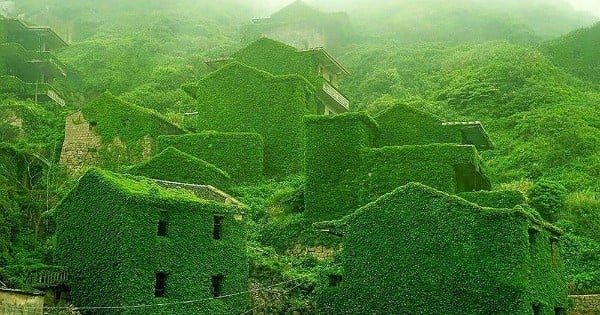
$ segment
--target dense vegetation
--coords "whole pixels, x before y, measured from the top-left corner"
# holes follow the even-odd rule
[[[547,213],[566,233],[561,242],[571,292],[600,293],[600,119],[600,68],[599,53],[600,23],[593,24],[596,18],[575,12],[560,1],[504,1],[492,4],[485,0],[359,1],[329,0],[322,6],[347,11],[354,30],[342,47],[335,47],[336,56],[352,72],[339,88],[351,101],[352,111],[367,110],[386,128],[385,112],[395,105],[409,105],[451,121],[481,121],[494,142],[495,150],[481,152],[494,187],[518,190],[542,202],[539,211],[545,216],[544,202],[556,200],[551,189],[536,195],[537,187],[565,187],[557,213]],[[0,280],[8,285],[27,288],[26,273],[53,262],[54,239],[43,212],[52,208],[74,183],[57,165],[61,146],[64,117],[78,109],[97,115],[98,132],[111,139],[132,114],[143,116],[144,129],[123,141],[139,147],[137,135],[163,128],[179,134],[184,127],[248,132],[206,123],[186,115],[204,107],[194,96],[210,97],[215,103],[222,99],[196,90],[191,96],[182,89],[209,83],[198,81],[210,72],[204,60],[230,55],[251,40],[245,30],[252,15],[265,14],[247,1],[133,1],[19,0],[17,10],[33,23],[49,24],[73,39],[72,45],[55,53],[67,67],[68,78],[53,83],[64,92],[68,102],[66,109],[41,105],[31,100],[17,100],[14,95],[0,93],[0,223]],[[254,183],[232,187],[231,193],[249,206],[250,288],[259,289],[250,295],[255,312],[313,312],[317,275],[336,264],[287,254],[295,245],[320,244],[336,245],[336,240],[313,232],[303,212],[304,178],[296,176],[256,182],[263,173],[262,149],[268,142],[255,132],[232,135],[208,131],[199,136],[205,145],[192,147],[184,138],[157,138],[157,153],[172,146],[185,153],[169,149],[159,163],[168,163],[171,155],[184,155],[192,165],[200,165],[219,182],[233,181]],[[101,110],[105,99],[121,98],[120,119],[110,120]],[[301,88],[290,92],[301,103],[312,103]],[[295,146],[278,137],[274,147]],[[296,155],[288,160],[295,170],[301,169]],[[336,179],[346,175],[341,168],[328,176]],[[507,204],[518,204],[518,196],[507,195]],[[286,174],[264,162],[270,173]],[[463,196],[468,200],[485,200],[485,196]],[[22,117],[22,128],[15,126],[14,117]],[[133,104],[156,111],[132,110]],[[313,112],[313,108],[298,107],[297,112]],[[350,187],[340,187],[343,193],[351,196]],[[229,150],[213,150],[226,142]],[[138,164],[133,170],[142,170],[145,164]],[[132,165],[117,165],[121,170]],[[372,155],[387,154],[375,150]],[[185,175],[174,173],[172,179]]]

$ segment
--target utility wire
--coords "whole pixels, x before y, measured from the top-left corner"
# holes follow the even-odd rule
[[[175,305],[190,304],[207,301],[209,300],[222,299],[258,291],[265,290],[270,288],[275,287],[295,281],[308,277],[306,275],[304,276],[274,284],[268,286],[250,290],[215,297],[193,300],[174,302],[161,303],[149,304],[131,305],[119,306],[91,306],[75,307],[76,310],[96,310],[119,309],[134,309],[155,307]],[[23,307],[6,305],[6,307],[16,309],[36,309],[40,307],[22,306]],[[55,310],[68,309],[72,309],[72,307],[64,306],[66,307],[44,307],[44,309]]]

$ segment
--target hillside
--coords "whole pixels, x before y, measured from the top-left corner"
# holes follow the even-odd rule
[[[389,39],[402,43],[427,42],[442,42],[455,44],[503,39],[521,43],[534,42],[559,36],[577,28],[589,25],[596,20],[593,16],[576,11],[563,0],[544,0],[524,1],[512,0],[497,2],[481,0],[463,0],[445,1],[439,0],[411,1],[407,0],[393,1],[378,0],[370,2],[331,0],[327,1],[314,1],[315,5],[331,10],[344,6],[357,26],[363,33],[383,39]]]
[[[538,183],[550,182],[557,189],[545,195],[557,213],[555,224],[565,232],[561,242],[570,293],[600,293],[600,95],[600,22],[596,18],[574,10],[562,0],[504,1],[467,0],[383,1],[305,1],[315,6],[306,10],[306,15],[340,11],[353,28],[330,55],[351,72],[339,82],[339,91],[350,100],[350,111],[384,116],[377,124],[362,113],[305,118],[304,114],[314,114],[315,96],[323,83],[320,77],[310,78],[305,63],[322,55],[309,55],[301,60],[276,55],[272,45],[259,52],[258,62],[242,58],[252,18],[265,15],[265,8],[281,8],[283,1],[136,1],[18,0],[17,12],[31,23],[50,24],[71,41],[69,46],[52,52],[65,66],[68,76],[51,82],[66,98],[67,106],[49,105],[8,92],[0,96],[0,282],[29,290],[28,274],[54,263],[57,244],[51,209],[78,183],[58,163],[64,136],[65,117],[81,110],[92,124],[83,128],[100,136],[105,143],[124,143],[136,150],[136,158],[128,158],[114,147],[82,149],[107,157],[105,167],[164,180],[211,181],[248,207],[243,214],[247,230],[246,250],[249,260],[250,313],[259,314],[317,314],[317,298],[325,276],[340,274],[340,251],[329,261],[308,254],[328,255],[326,247],[338,248],[339,237],[318,231],[305,213],[305,193],[316,195],[306,180],[308,176],[339,187],[320,190],[318,210],[343,208],[348,198],[363,206],[397,183],[383,179],[404,169],[384,159],[409,156],[417,162],[440,159],[435,144],[427,156],[419,150],[396,151],[399,144],[389,140],[385,149],[356,144],[357,155],[343,148],[358,139],[365,142],[383,129],[392,140],[399,134],[416,139],[446,121],[478,127],[477,132],[492,141],[494,150],[476,152],[471,162],[493,188],[492,196],[511,196],[504,190],[512,190],[520,201],[500,206],[508,208],[532,199],[528,195]],[[305,123],[314,123],[313,134],[323,133],[310,157],[324,159],[316,165],[339,171],[326,180],[327,171],[318,170],[306,175]],[[227,167],[238,167],[251,156],[260,181],[239,181]],[[215,72],[204,62],[232,55],[255,68],[236,63]],[[147,160],[140,139],[157,138],[155,155]],[[456,168],[448,168],[445,198],[458,199],[450,192]],[[534,209],[519,209],[513,212],[535,221],[543,218]],[[405,173],[426,178],[433,165],[415,167]],[[238,151],[226,146],[232,131],[240,137]],[[282,150],[263,160],[263,143]],[[433,122],[426,129],[424,121],[408,119],[424,111]],[[282,175],[262,180],[263,168]],[[478,204],[477,192],[459,196]],[[383,177],[376,190],[367,181]],[[404,133],[408,121],[420,127]],[[397,118],[409,107],[415,114]],[[224,167],[211,159],[230,161]],[[177,138],[177,133],[201,132]],[[290,71],[277,73],[281,64]],[[355,175],[345,163],[359,169]],[[247,150],[260,142],[260,150]],[[357,121],[366,125],[359,128],[351,124]],[[333,124],[340,117],[342,129]],[[204,224],[216,224],[212,216]],[[427,222],[419,222],[423,229],[429,228]],[[552,201],[557,190],[564,193]]]
[[[546,42],[542,44],[541,48],[557,66],[564,68],[566,71],[579,78],[590,83],[598,89],[600,86],[600,61],[598,57],[600,54],[600,26],[600,22],[589,27],[578,29],[558,38]]]

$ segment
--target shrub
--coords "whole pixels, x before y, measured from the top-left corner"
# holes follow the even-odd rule
[[[558,220],[560,214],[564,211],[567,192],[566,188],[560,183],[548,180],[541,180],[536,182],[528,193],[529,204],[537,210],[544,219],[550,222],[554,222]]]

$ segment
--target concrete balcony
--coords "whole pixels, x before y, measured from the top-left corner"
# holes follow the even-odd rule
[[[61,106],[65,106],[66,102],[58,92],[50,84],[44,83],[26,83],[17,77],[15,76],[0,76],[0,93],[11,93],[24,98],[34,98],[35,100],[48,101],[52,101]]]
[[[322,94],[325,98],[328,104],[333,104],[337,112],[345,112],[349,110],[349,100],[334,87],[325,80],[322,87]]]

